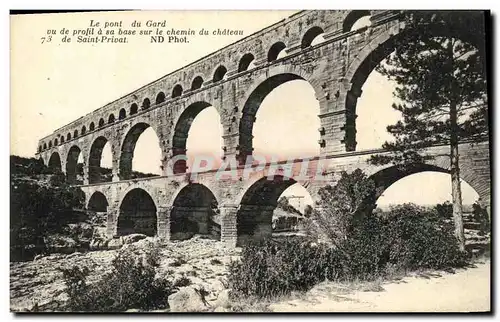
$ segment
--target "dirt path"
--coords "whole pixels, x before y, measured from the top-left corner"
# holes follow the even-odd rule
[[[342,291],[338,284],[327,282],[320,284],[308,292],[304,297],[273,304],[268,307],[273,311],[278,312],[286,311],[305,312],[382,312],[399,311],[424,312],[441,311],[447,312],[490,311],[490,261],[476,263],[475,267],[464,270],[457,270],[456,274],[441,272],[431,274],[407,277],[397,282],[390,282],[378,285],[378,291]]]

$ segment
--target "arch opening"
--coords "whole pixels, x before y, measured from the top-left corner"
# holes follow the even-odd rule
[[[238,67],[238,72],[241,72],[255,68],[255,62],[254,64],[255,59],[253,54],[249,53],[246,54],[241,57]]]
[[[66,164],[66,175],[68,183],[73,184],[83,184],[83,157],[80,148],[77,146],[72,146],[68,153]]]
[[[133,103],[130,108],[130,115],[133,115],[138,113],[138,105],[135,103]]]
[[[46,150],[47,148],[47,143],[44,143],[43,145],[43,149]]]
[[[202,235],[216,240],[220,240],[221,228],[221,220],[218,208],[218,203],[213,193],[208,188],[201,184],[191,183],[182,189],[176,197],[171,211],[170,222],[171,240],[182,240],[191,238],[196,234]]]
[[[144,110],[149,108],[151,104],[149,98],[145,98],[143,101],[142,105],[142,109]]]
[[[86,134],[86,129],[85,124],[83,127],[82,125],[81,134],[82,135]]]
[[[166,98],[165,93],[163,92],[159,92],[156,98],[156,104],[160,104],[164,102]]]
[[[222,142],[222,126],[220,121],[220,117],[216,109],[207,102],[196,102],[187,107],[180,116],[176,124],[172,141],[172,151],[174,156],[182,155],[186,155],[188,160],[179,160],[174,164],[173,173],[183,173],[187,172],[189,162],[195,160],[197,155],[201,155],[209,157],[213,157],[216,162],[220,161]]]
[[[108,124],[110,124],[114,123],[115,119],[115,118],[114,114],[110,114],[108,118]]]
[[[60,140],[61,140],[61,144],[65,142],[65,140],[64,135],[61,135]]]
[[[213,80],[214,84],[216,82],[218,82],[224,79],[226,75],[227,71],[226,67],[222,65],[218,67],[214,73]]]
[[[157,232],[157,211],[156,206],[151,196],[145,191],[139,188],[135,188],[126,194],[120,206],[120,212],[117,225],[117,235],[123,236],[135,233],[143,234],[149,236],[155,236]]]
[[[191,90],[195,90],[201,88],[204,82],[202,77],[200,76],[198,76],[194,78],[192,82]]]
[[[71,140],[72,137],[70,132],[69,134],[68,132],[67,137],[67,141]]]
[[[272,62],[278,59],[285,57],[287,53],[286,52],[286,45],[282,42],[275,42],[271,47],[268,52],[268,62]]]
[[[316,45],[324,41],[323,37],[324,33],[323,29],[317,26],[313,26],[315,27],[310,28],[304,35],[301,42],[301,48],[303,49],[312,46]]]
[[[62,172],[62,165],[59,153],[57,152],[53,152],[49,160],[48,165],[49,169],[54,173],[58,173]]]
[[[139,178],[157,176],[161,174],[160,165],[161,167],[161,149],[160,142],[154,130],[146,123],[138,123],[129,130],[122,144],[120,159],[120,172],[119,176],[121,180],[125,180]]]
[[[120,108],[119,115],[119,120],[122,120],[126,118],[126,111],[123,107],[121,110]]]
[[[94,122],[91,122],[89,127],[90,131],[94,131],[95,130],[95,126]]]
[[[413,164],[403,168],[392,166],[378,172],[371,176],[376,186],[377,205],[379,209],[386,210],[391,206],[404,203],[413,203],[421,206],[432,207],[438,204],[452,201],[451,188],[451,177],[449,170],[430,165],[422,164]],[[465,209],[471,209],[473,204],[479,199],[479,193],[461,177],[462,199],[462,203]],[[418,189],[418,187],[425,187],[425,189]]]
[[[318,142],[321,137],[320,129],[319,108],[319,102],[315,99],[316,93],[312,86],[301,77],[295,74],[288,73],[272,76],[261,83],[249,96],[242,110],[242,117],[239,127],[239,153],[238,158],[240,163],[245,163],[248,156],[252,155],[253,151],[260,154],[277,156],[281,159],[291,157],[311,157],[319,154],[320,148]],[[292,108],[294,113],[289,113]]]
[[[239,209],[237,213],[237,245],[242,245],[252,240],[260,240],[273,237],[273,231],[276,237],[284,232],[297,231],[299,222],[303,220],[304,216],[298,208],[305,208],[307,204],[313,204],[308,192],[293,179],[277,175],[270,181],[266,176],[254,183],[245,193],[241,201]],[[308,201],[302,200],[302,205],[298,205],[296,200],[291,202],[292,196],[297,196],[297,194]]]
[[[112,170],[109,165],[111,162],[111,149],[110,145],[108,141],[105,137],[101,136],[93,141],[90,151],[89,160],[89,183],[109,182],[112,181]],[[109,166],[110,167],[106,167],[105,164]]]
[[[54,140],[54,146],[57,146],[58,144],[58,140],[56,137]]]
[[[387,58],[394,54],[398,47],[405,42],[406,35],[404,31],[395,35],[381,35],[374,39],[361,50],[359,56],[359,63],[353,64],[345,74],[350,83],[350,89],[344,99],[346,108],[345,145],[346,151],[350,151],[380,148],[385,141],[391,141],[395,138],[386,131],[387,125],[392,125],[401,120],[402,116],[400,112],[392,108],[393,103],[402,103],[393,95],[397,86],[397,82],[388,78],[377,71],[377,67],[392,68],[387,65]],[[470,44],[480,51],[481,40],[474,36],[461,25],[454,25],[452,20],[445,29],[443,24],[421,26],[426,29],[426,33],[432,32],[431,38],[451,37]],[[438,121],[446,122],[447,115],[443,115]],[[358,134],[356,128],[362,129]],[[469,110],[466,114],[474,110]]]
[[[100,119],[98,124],[99,128],[103,127],[105,124],[105,122],[103,118]]]
[[[370,18],[371,14],[370,11],[364,10],[352,10],[345,18],[343,24],[343,32],[347,32],[352,31],[366,27],[370,25],[371,25]]]
[[[87,206],[87,210],[98,213],[105,213],[107,212],[108,202],[106,196],[102,193],[98,191],[95,191],[90,198]]]
[[[75,140],[78,136],[79,135],[78,130],[75,129],[74,132],[73,137]]]
[[[174,98],[179,97],[182,95],[183,91],[183,89],[181,85],[180,84],[176,84],[178,85],[175,85],[172,91],[172,96],[170,97]]]

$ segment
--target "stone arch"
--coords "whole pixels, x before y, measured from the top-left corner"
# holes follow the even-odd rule
[[[136,124],[130,128],[122,142],[121,147],[120,159],[119,168],[119,175],[121,180],[126,180],[131,178],[132,170],[132,162],[137,141],[143,132],[151,126],[147,123],[141,122]],[[156,130],[155,132],[158,138]]]
[[[286,46],[284,42],[278,41],[271,46],[268,52],[267,59],[268,57],[268,62],[272,62],[276,60],[281,52],[286,49]]]
[[[245,162],[247,156],[252,155],[253,147],[253,128],[256,114],[265,97],[273,90],[284,83],[294,80],[306,80],[313,88],[317,97],[324,97],[324,92],[314,79],[312,79],[309,74],[300,69],[296,69],[291,66],[280,66],[274,69],[270,69],[268,74],[262,76],[255,80],[251,87],[246,90],[246,95],[240,104],[243,106],[239,127],[239,152],[238,159],[240,163]]]
[[[288,188],[298,182],[293,179],[277,175],[270,180],[266,177],[261,178],[253,182],[243,193],[239,202],[239,208],[237,212],[236,224],[238,237],[237,244],[240,245],[250,240],[257,240],[271,237],[272,233],[272,217],[274,209],[276,208],[279,196]]]
[[[142,109],[144,110],[149,108],[151,104],[149,98],[145,98],[143,101],[142,105]]]
[[[343,32],[347,32],[351,31],[352,28],[355,23],[360,19],[366,16],[370,16],[371,15],[370,11],[366,10],[352,10],[352,11],[348,13],[344,19],[342,27]]]
[[[71,137],[71,133],[68,133],[66,138],[68,142],[70,139],[71,141],[72,135]]]
[[[103,127],[105,124],[105,122],[103,118],[100,119],[98,124],[99,128]]]
[[[307,31],[304,35],[301,42],[301,48],[303,49],[308,47],[311,46],[312,43],[315,38],[324,33],[324,31],[321,27],[315,26],[307,30]]]
[[[49,141],[49,148],[53,147],[52,146],[52,141]]]
[[[50,157],[48,164],[49,169],[50,169],[54,172],[62,172],[62,165],[60,156],[58,152],[53,152]]]
[[[91,196],[87,204],[87,210],[103,213],[107,212],[107,208],[109,204],[106,197],[103,193],[99,191],[95,191]]]
[[[95,129],[95,125],[94,122],[91,122],[89,126],[89,130],[92,131],[96,130]]]
[[[54,141],[54,146],[57,146],[58,144],[59,143],[57,138],[55,138]]]
[[[431,161],[431,163],[421,164],[416,163],[403,166],[392,166],[386,167],[370,175],[370,179],[374,181],[376,188],[375,200],[379,198],[383,193],[387,189],[393,184],[407,176],[423,172],[434,172],[450,174],[450,164],[447,157],[440,157]],[[461,173],[460,178],[465,182],[473,189],[474,189],[481,199],[487,203],[491,200],[484,192],[482,188],[483,184],[483,180],[476,180],[477,176],[474,172],[474,170],[464,166],[460,166]]]
[[[140,188],[134,188],[126,193],[120,204],[118,220],[117,221],[117,234],[122,236],[134,233],[140,233],[149,236],[155,236],[157,233],[157,207],[155,201],[149,193]]]
[[[73,138],[76,139],[77,138],[79,134],[77,129],[75,129],[73,134]]]
[[[100,136],[95,139],[92,143],[90,150],[88,163],[89,169],[89,183],[96,183],[106,181],[101,179],[104,173],[102,173],[101,166],[102,153],[105,146],[108,141],[104,136]],[[112,180],[107,180],[110,181]]]
[[[197,76],[193,79],[192,83],[191,90],[195,90],[201,88],[203,84],[204,81],[202,77],[201,76]]]
[[[356,107],[358,98],[361,93],[361,89],[370,74],[381,61],[391,54],[398,46],[405,43],[404,38],[408,32],[416,32],[412,30],[403,29],[399,23],[392,28],[371,39],[357,54],[348,66],[343,80],[345,93],[340,98],[344,101],[346,112],[346,128],[345,142],[356,142]],[[480,51],[482,47],[481,39],[465,29],[460,25],[454,27],[451,23],[447,25],[440,23],[429,25],[423,25],[427,33],[431,33],[437,36],[454,36],[472,44]],[[356,13],[353,10],[352,15],[359,15],[362,13]],[[353,148],[347,150],[355,150],[355,143]],[[471,20],[476,19],[472,16]]]
[[[47,148],[47,143],[43,143],[43,149],[46,150]]]
[[[206,108],[212,106],[211,104],[205,101],[197,101],[192,103],[185,108],[176,121],[172,139],[172,156],[182,155],[186,155],[186,144],[188,136],[189,131],[192,123],[198,114]],[[174,173],[185,173],[187,170],[187,165],[186,160],[180,160],[175,163],[173,170]]]
[[[78,172],[79,170],[77,164],[78,166],[78,159],[80,155],[81,151],[81,150],[78,146],[74,145],[69,149],[66,162],[66,173],[67,181],[71,184],[75,184],[79,183],[77,179]]]
[[[61,140],[61,144],[63,144],[65,141],[64,135],[61,135],[60,140]]]
[[[202,184],[196,183],[191,183],[184,186],[177,194],[174,200],[170,216],[170,223],[171,239],[185,239],[190,238],[195,234],[209,235],[215,239],[220,240],[220,231],[221,227],[220,217],[218,209],[218,202],[214,194],[209,188]]]
[[[81,131],[81,135],[82,135],[86,134],[86,127],[87,126],[83,125]]]
[[[226,67],[222,65],[218,66],[213,75],[213,81],[214,83],[223,80],[226,75],[227,71]]]
[[[114,123],[115,119],[115,117],[113,113],[111,113],[108,118],[108,124],[110,124]]]
[[[181,85],[180,84],[176,84],[178,85],[175,85],[172,91],[171,99],[172,98],[180,97],[182,95],[183,91],[183,89]]]
[[[247,71],[250,65],[255,59],[254,55],[251,53],[245,53],[241,58],[239,62],[238,68],[238,72]]]
[[[138,105],[135,103],[133,103],[130,108],[130,113],[128,114],[133,115],[138,113]]]
[[[165,93],[162,91],[161,91],[157,94],[156,99],[156,104],[160,104],[164,102],[166,98]]]
[[[121,110],[120,108],[119,115],[119,120],[122,120],[126,118],[126,111],[123,107]]]

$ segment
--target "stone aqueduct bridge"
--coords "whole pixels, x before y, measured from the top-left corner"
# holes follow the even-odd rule
[[[299,181],[316,199],[318,189],[329,183],[334,183],[340,171],[361,168],[376,180],[380,193],[393,182],[411,173],[430,170],[448,172],[447,147],[432,147],[427,152],[437,157],[427,165],[417,165],[403,173],[394,167],[376,167],[365,162],[370,156],[381,151],[356,151],[356,102],[361,93],[361,87],[374,67],[393,50],[406,32],[405,23],[397,11],[302,11],[165,76],[57,130],[40,140],[37,154],[49,166],[62,168],[69,181],[76,184],[78,156],[83,155],[83,186],[89,210],[107,211],[109,236],[138,232],[170,238],[184,230],[207,233],[212,219],[221,225],[221,240],[234,244],[238,238],[268,236],[271,232],[271,215],[279,195],[296,180],[266,179],[271,165],[253,172],[249,178],[210,171],[197,174],[196,180],[191,180],[184,163],[177,162],[173,175],[167,176],[167,165],[173,157],[185,154],[187,137],[192,121],[205,107],[212,106],[218,111],[223,129],[223,159],[235,158],[242,164],[252,152],[252,131],[256,113],[262,101],[275,87],[292,80],[303,79],[313,87],[320,107],[320,157],[327,160],[323,173],[329,181],[320,181],[313,179],[319,158],[310,161],[310,171]],[[489,143],[460,145],[462,176],[477,192],[486,206],[490,203]],[[160,141],[163,176],[131,180],[132,160],[136,143],[142,132],[151,126]],[[108,141],[112,147],[112,182],[99,182],[102,151]],[[478,35],[467,34],[471,28],[441,28],[437,27],[436,32],[453,31],[473,41]],[[353,25],[359,18],[369,15],[371,26],[351,31]],[[314,38],[323,35],[324,42],[315,45]]]

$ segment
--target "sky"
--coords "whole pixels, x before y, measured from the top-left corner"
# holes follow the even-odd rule
[[[195,36],[188,44],[150,44],[148,38],[133,38],[129,44],[93,44],[63,43],[56,41],[41,43],[47,29],[75,28],[84,30],[92,19],[103,23],[121,20],[126,24],[136,20],[168,21],[171,26],[178,28],[227,28],[244,30],[244,37],[291,15],[295,11],[221,11],[191,12],[141,11],[143,12],[48,14],[11,17],[11,154],[32,157],[36,151],[38,140],[58,128],[172,71],[237,40],[243,36]],[[305,81],[297,80],[280,85],[266,97],[257,113],[253,132],[255,152],[279,155],[283,157],[318,155],[319,106],[311,86]],[[395,123],[401,116],[392,109],[394,84],[376,72],[372,72],[362,89],[363,93],[357,102],[357,150],[377,148],[392,137],[386,132],[386,126]],[[377,202],[381,205],[406,202],[429,204],[451,200],[451,184],[449,175],[440,173],[422,173],[409,176],[393,184]],[[222,133],[216,108],[210,107],[201,112],[195,119],[190,130],[187,142],[188,156],[203,153],[220,155]],[[142,134],[137,143],[133,161],[134,170],[159,173],[160,155],[157,136],[151,128]],[[301,185],[293,185],[283,195],[305,195],[303,204],[310,203],[310,197]],[[463,182],[463,203],[473,203],[477,198],[477,193]],[[111,153],[108,145],[103,152],[102,166],[111,166]],[[366,23],[366,19],[357,24],[354,29]]]

